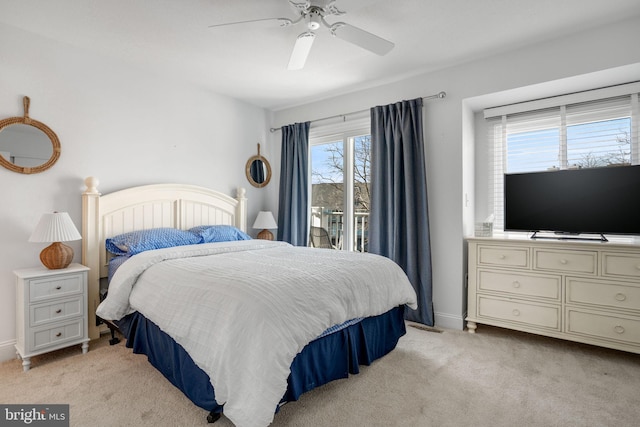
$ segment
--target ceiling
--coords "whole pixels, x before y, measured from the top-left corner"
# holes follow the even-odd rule
[[[346,15],[326,17],[329,23],[343,21],[394,42],[396,47],[385,56],[378,56],[319,30],[304,70],[288,71],[287,65],[296,37],[304,31],[304,23],[282,29],[274,20],[214,28],[210,25],[246,20],[283,17],[296,18],[296,11],[284,0],[0,0],[0,22],[71,45],[194,82],[217,92],[272,110],[277,110],[348,92],[366,88],[508,51],[640,15],[640,0],[337,0],[336,4]]]

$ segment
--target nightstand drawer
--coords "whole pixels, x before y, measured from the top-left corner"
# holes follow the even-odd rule
[[[507,272],[478,270],[478,291],[485,291],[502,292],[514,295],[524,295],[533,297],[546,298],[560,301],[561,276],[537,276]]]
[[[623,254],[603,253],[603,259],[602,263],[603,267],[603,275],[620,276],[634,278],[640,277],[640,255],[632,254]]]
[[[30,302],[37,302],[59,297],[62,297],[77,294],[81,294],[83,291],[83,283],[84,277],[81,275],[76,274],[72,275],[55,277],[49,277],[41,279],[32,279],[29,283],[29,288]]]
[[[33,305],[30,308],[30,326],[34,327],[55,321],[58,322],[66,319],[83,315],[83,298],[81,296],[75,298],[52,302]]]
[[[84,317],[70,322],[55,325],[47,328],[31,329],[30,344],[30,351],[38,351],[46,348],[50,346],[55,346],[70,341],[82,339],[84,335]]]
[[[577,311],[579,310],[569,310],[567,313],[567,332],[573,333],[611,340],[620,341],[636,345],[640,342],[640,319],[620,315],[610,314],[612,315]]]
[[[502,299],[478,296],[478,316],[481,317],[491,318],[533,326],[556,330],[560,331],[560,306],[548,306],[539,304],[535,304],[522,301]]]
[[[477,261],[479,265],[505,266],[508,267],[520,267],[525,268],[529,266],[529,252],[528,248],[516,248],[496,246],[478,246],[478,259]]]
[[[589,251],[562,251],[542,250],[534,249],[534,268],[544,270],[550,270],[564,272],[596,274],[597,258],[597,253]]]

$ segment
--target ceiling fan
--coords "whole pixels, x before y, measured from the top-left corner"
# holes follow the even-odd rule
[[[332,35],[379,55],[384,55],[393,49],[394,43],[345,22],[337,22],[330,25],[324,18],[331,15],[339,16],[346,14],[335,6],[336,0],[308,0],[304,2],[299,2],[288,0],[291,6],[295,9],[299,16],[293,19],[287,18],[267,18],[211,25],[209,28],[263,21],[278,21],[281,27],[290,27],[303,21],[307,29],[297,37],[287,68],[291,70],[298,70],[303,68],[316,36],[315,31],[325,26]]]

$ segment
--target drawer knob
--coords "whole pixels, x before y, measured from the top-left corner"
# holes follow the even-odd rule
[[[520,282],[516,281],[514,281],[512,285],[513,285],[514,288],[520,288],[521,285]]]
[[[617,293],[615,296],[615,298],[616,300],[621,302],[626,300],[626,295],[621,293]]]
[[[564,265],[568,264],[568,260],[564,259],[562,259],[561,258],[560,263]]]
[[[625,331],[624,327],[623,327],[619,325],[614,327],[614,331],[619,334],[623,334]]]
[[[640,264],[635,267],[637,268],[635,269],[640,270]]]
[[[61,290],[61,286],[58,286],[54,289],[58,290]]]
[[[62,333],[60,332],[56,334],[56,337],[61,337],[62,335]]]
[[[520,311],[518,309],[514,309],[512,312],[513,316],[520,316]]]
[[[62,309],[59,309],[55,311],[56,314],[60,314],[62,311]]]
[[[507,258],[506,257],[504,254],[501,254],[499,257],[499,259],[503,260]]]

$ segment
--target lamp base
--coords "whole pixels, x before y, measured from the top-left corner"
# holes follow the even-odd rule
[[[73,249],[70,247],[59,242],[55,242],[42,250],[40,254],[40,259],[43,265],[49,269],[62,269],[68,267],[73,258]]]
[[[264,229],[258,233],[257,237],[258,239],[269,240],[274,240],[274,238],[273,233],[266,229]]]

